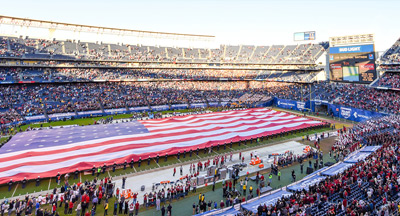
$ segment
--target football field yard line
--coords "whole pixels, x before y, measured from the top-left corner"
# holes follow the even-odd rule
[[[16,191],[17,187],[18,189],[19,182],[16,186],[12,195],[13,198],[14,196],[14,195]]]
[[[159,166],[157,167],[161,167],[156,161],[153,157],[153,161]]]
[[[181,163],[183,162],[179,159],[178,158],[176,155],[175,158]]]
[[[50,190],[51,180],[53,178],[50,178],[49,181],[48,190]]]

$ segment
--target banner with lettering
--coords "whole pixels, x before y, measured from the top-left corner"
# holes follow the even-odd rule
[[[207,104],[205,103],[194,103],[190,105],[190,108],[206,108],[207,106]]]
[[[367,120],[371,118],[376,118],[386,116],[387,114],[376,112],[359,109],[348,107],[332,104],[331,103],[328,107],[329,111],[327,112],[333,113],[334,116],[337,117],[350,120],[352,121],[359,122]]]
[[[290,100],[284,99],[274,98],[274,105],[280,108],[295,110],[300,111],[308,111],[310,108],[310,102],[308,101],[304,102],[300,101]],[[311,108],[314,110],[314,107]]]
[[[169,106],[167,105],[159,105],[157,106],[151,106],[152,111],[164,111],[169,110]]]

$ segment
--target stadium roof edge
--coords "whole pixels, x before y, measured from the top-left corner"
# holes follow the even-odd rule
[[[1,15],[0,16],[1,23],[3,23],[3,18],[14,20],[26,21],[44,23],[60,25],[81,27],[92,28],[93,28],[122,31],[131,32],[145,33],[154,34],[159,34],[172,35],[181,36],[198,37],[215,38],[215,36],[209,35],[188,34],[180,33],[160,32],[153,31],[137,30],[119,28],[103,27],[99,26],[85,25],[68,23],[49,21],[41,20],[25,18],[14,17]]]

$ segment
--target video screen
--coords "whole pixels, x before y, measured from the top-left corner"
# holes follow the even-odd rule
[[[343,70],[343,80],[348,81],[359,81],[359,72],[358,67],[354,66],[344,66],[342,72]]]
[[[373,81],[377,78],[375,62],[374,45],[370,43],[370,45],[347,46],[339,47],[331,47],[329,53],[330,75],[330,79],[334,81],[353,82],[371,83]]]

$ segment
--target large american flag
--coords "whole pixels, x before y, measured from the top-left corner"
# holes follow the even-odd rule
[[[21,180],[25,177],[31,179],[38,177],[54,177],[58,172],[63,173],[73,172],[77,169],[82,170],[92,169],[93,165],[97,167],[104,164],[111,165],[115,162],[121,165],[126,159],[128,163],[133,159],[137,162],[140,156],[143,160],[151,157],[162,156],[166,154],[172,155],[181,152],[205,148],[211,146],[274,134],[323,124],[322,122],[282,112],[261,108],[219,112],[204,114],[181,116],[153,120],[133,121],[124,123],[73,127],[22,132],[17,134],[4,146],[0,150],[0,184],[8,182],[11,178],[15,181]]]

